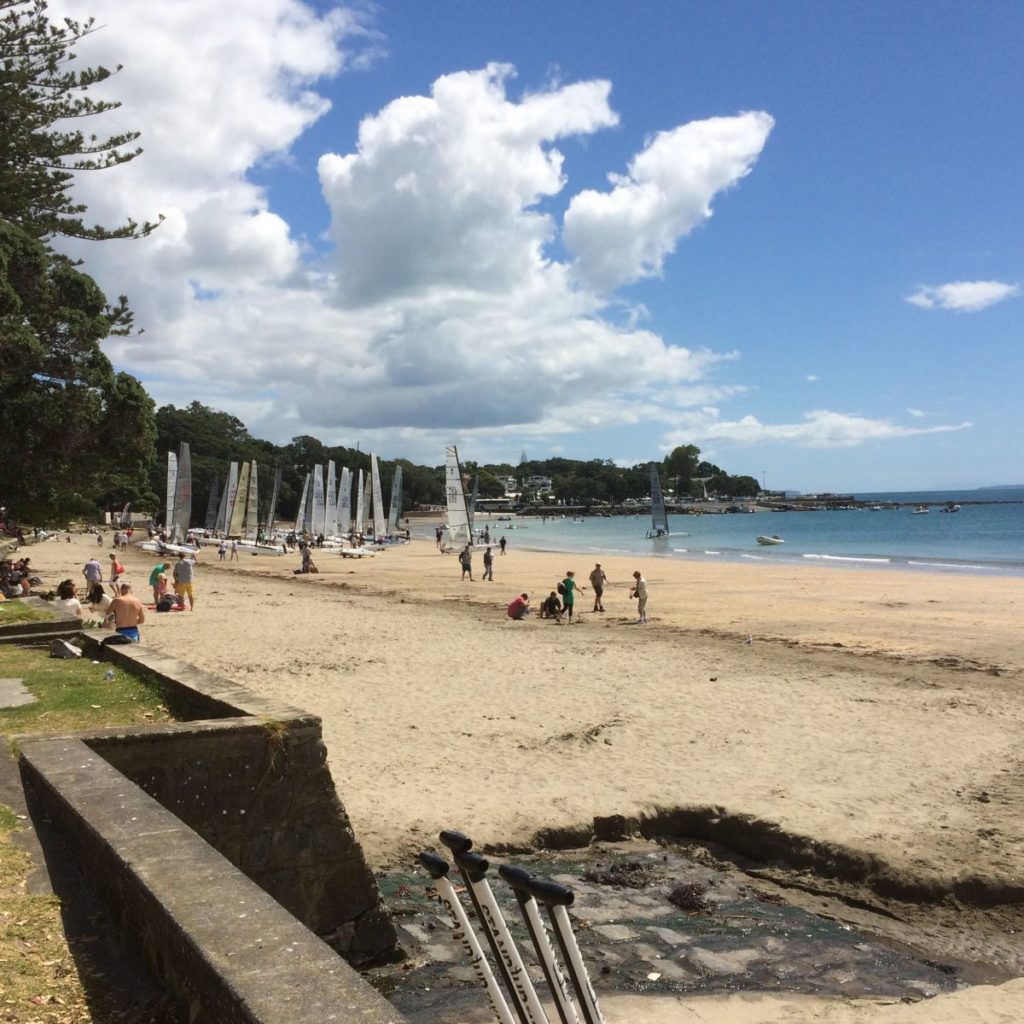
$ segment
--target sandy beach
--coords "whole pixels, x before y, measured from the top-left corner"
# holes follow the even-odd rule
[[[196,611],[149,616],[143,642],[322,716],[335,783],[373,866],[403,864],[445,827],[460,827],[483,843],[528,845],[539,832],[588,826],[596,816],[648,817],[675,809],[694,811],[704,821],[736,820],[736,827],[763,826],[788,847],[841,866],[827,884],[913,922],[945,954],[996,963],[1006,976],[1024,974],[1024,707],[1023,580],[973,576],[695,563],[666,559],[601,559],[609,579],[604,614],[594,613],[587,577],[594,563],[579,556],[516,551],[495,558],[495,582],[461,582],[455,556],[440,556],[431,542],[418,542],[362,560],[319,554],[319,576],[294,576],[298,555],[220,563],[211,548],[196,567]],[[1018,1021],[1024,1009],[1024,982],[1017,980],[907,1006],[784,997],[617,1001],[611,1019],[625,1021]],[[570,568],[587,589],[578,598],[579,623],[561,627],[535,617],[516,623],[504,616],[506,602],[523,590],[538,604]],[[90,537],[34,545],[28,554],[48,585],[81,576],[81,564],[99,549]],[[649,624],[639,625],[627,591],[634,568],[643,571],[650,589]],[[133,548],[123,559],[141,597],[156,557]]]

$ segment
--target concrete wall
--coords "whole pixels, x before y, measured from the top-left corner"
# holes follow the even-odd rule
[[[372,1024],[402,1020],[324,942],[358,965],[396,955],[396,934],[329,774],[319,718],[262,698],[228,681],[137,645],[101,649],[86,638],[87,651],[164,685],[169,699],[204,715],[204,720],[104,730],[69,737],[20,737],[22,772],[46,812],[71,841],[93,885],[109,905],[127,940],[142,947],[155,975],[187,1006],[189,1021],[360,1020]]]

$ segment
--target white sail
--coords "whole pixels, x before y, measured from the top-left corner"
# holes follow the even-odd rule
[[[366,476],[364,484],[364,490],[363,503],[365,512],[366,524],[366,532],[374,535],[376,527],[372,520],[372,514],[373,510],[371,481],[369,476]]]
[[[182,542],[188,534],[191,518],[192,490],[190,454],[190,445],[186,442],[182,442],[179,449],[174,497],[174,511],[171,538],[172,542]]]
[[[356,533],[364,533],[364,518],[365,512],[364,501],[363,472],[361,468],[358,472],[356,492],[356,506],[355,523],[354,528]]]
[[[172,528],[174,516],[174,500],[177,476],[177,457],[175,453],[169,451],[167,457],[168,461],[166,487],[166,509],[164,523],[165,530],[169,532]]]
[[[387,527],[388,536],[398,536],[398,524],[401,512],[402,496],[402,468],[399,464],[395,469],[391,492],[391,496]]]
[[[279,464],[276,468],[275,476],[269,508],[266,527],[266,531],[268,538],[273,536],[274,532],[278,499],[283,475],[283,469]]]
[[[311,474],[307,473],[304,482],[298,507],[295,528],[295,533],[300,535],[308,530],[308,525],[305,518],[307,503],[307,497],[310,486],[311,478]]]
[[[240,468],[236,498],[232,511],[227,534],[236,537],[242,536],[245,525],[245,511],[249,493],[250,467],[249,462],[242,462]]]
[[[349,468],[342,468],[338,499],[338,523],[339,535],[344,536],[348,534],[352,527],[351,503],[352,495],[352,480]]]
[[[259,534],[258,519],[258,498],[257,465],[256,460],[252,460],[249,482],[245,522],[244,528],[246,537],[255,540]]]
[[[326,511],[325,501],[323,467],[318,464],[313,467],[312,513],[311,532],[315,535],[323,534]]]
[[[329,460],[327,469],[326,490],[326,512],[324,533],[328,536],[337,536],[338,527],[336,474],[335,461]]]
[[[464,545],[472,542],[472,528],[467,507],[460,465],[456,446],[450,446],[446,448],[445,467],[445,488],[447,504],[447,526],[451,544]]]
[[[652,464],[650,470],[651,511],[652,517],[652,529],[649,536],[657,537],[670,535],[666,508],[659,475],[656,465]]]
[[[226,500],[224,504],[223,516],[218,517],[217,529],[226,535],[229,529],[233,514],[234,507],[238,494],[239,468],[238,463],[233,461],[230,465],[226,488]]]
[[[386,530],[385,518],[383,508],[383,499],[378,461],[376,455],[371,453],[371,486],[374,532],[374,536],[383,536]]]

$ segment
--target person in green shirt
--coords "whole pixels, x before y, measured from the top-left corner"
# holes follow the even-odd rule
[[[563,608],[568,618],[569,624],[573,624],[574,597],[577,590],[581,593],[586,589],[579,585],[575,580],[573,571],[567,571],[566,576],[561,583],[560,588],[562,595],[562,600]]]

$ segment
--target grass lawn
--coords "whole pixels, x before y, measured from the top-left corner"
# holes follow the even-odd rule
[[[20,599],[12,599],[0,602],[0,626],[11,625],[24,622],[51,621],[58,617],[52,612],[47,610],[39,609],[30,606]]]
[[[53,895],[33,895],[25,892],[25,881],[32,866],[26,853],[12,842],[12,835],[21,825],[17,815],[0,805],[0,1023],[9,1024],[87,1024],[93,1020],[78,971],[63,934],[59,900]],[[45,649],[0,646],[0,678],[19,678],[38,699],[35,703],[13,708],[0,708],[0,736],[9,744],[13,735],[20,733],[66,732],[118,724],[165,721],[171,718],[161,690],[114,668],[114,680],[105,679],[108,663],[94,664],[88,659],[72,661],[49,658]],[[2,750],[0,756],[10,756],[10,750]]]

